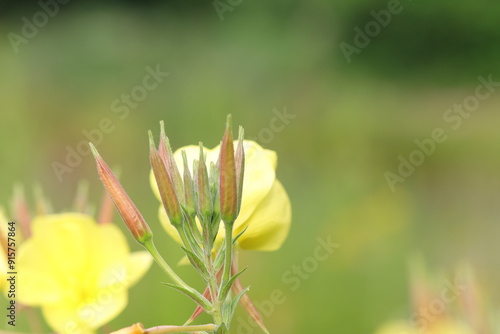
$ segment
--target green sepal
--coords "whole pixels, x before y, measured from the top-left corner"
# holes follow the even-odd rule
[[[243,295],[244,295],[248,292],[249,288],[250,287],[248,287],[244,289],[237,295],[234,298],[231,302],[224,305],[223,309],[223,313],[222,318],[223,316],[223,321],[230,323],[230,321],[233,317],[234,313],[239,302]]]
[[[194,301],[195,303],[204,309],[207,313],[211,313],[211,310],[206,310],[204,304],[205,302],[205,305],[211,305],[211,303],[202,296],[201,298],[205,299],[206,300],[201,300],[198,296],[189,290],[180,286],[174,284],[162,282],[162,284],[167,286],[184,294]]]

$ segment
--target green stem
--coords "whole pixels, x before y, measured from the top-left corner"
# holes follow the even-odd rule
[[[227,282],[230,278],[232,259],[232,255],[233,243],[232,238],[233,226],[233,222],[224,222],[225,230],[225,246],[226,244],[225,253],[225,261],[223,275],[223,283]]]
[[[143,246],[148,250],[155,260],[160,267],[174,283],[183,288],[189,293],[191,297],[197,301],[199,305],[203,307],[207,311],[211,310],[211,305],[209,301],[197,291],[184,282],[170,267],[159,253],[156,248],[153,242],[152,238],[149,238],[143,242]]]
[[[204,325],[182,326],[160,326],[149,328],[144,331],[145,334],[151,334],[174,333],[183,333],[187,332],[189,333],[201,331],[205,331],[212,332],[216,330],[217,326],[213,324],[206,324]]]
[[[223,323],[222,315],[222,305],[219,299],[218,294],[218,290],[217,273],[214,268],[211,247],[207,247],[208,243],[210,245],[209,234],[205,232],[205,243],[206,243],[204,248],[205,252],[205,256],[206,266],[209,272],[209,276],[208,287],[210,291],[211,299],[213,303],[213,311],[212,315],[215,323],[218,327]]]

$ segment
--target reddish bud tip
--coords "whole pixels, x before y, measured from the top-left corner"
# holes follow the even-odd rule
[[[183,201],[184,197],[183,181],[177,166],[171,147],[169,140],[165,133],[163,120],[160,123],[160,142],[158,151],[166,167],[168,173],[172,181],[175,188],[176,193],[181,202]]]
[[[139,243],[143,243],[152,237],[152,232],[148,225],[135,205],[125,191],[114,174],[106,163],[102,158],[92,143],[90,143],[90,148],[95,159],[98,173],[103,184],[121,216],[133,236]]]
[[[228,115],[227,119],[226,130],[221,145],[219,160],[220,166],[220,182],[219,186],[220,200],[220,208],[222,220],[227,223],[233,223],[237,216],[237,189],[236,174],[234,150],[233,141],[231,121],[231,115]]]
[[[195,173],[195,191],[197,194],[197,204],[198,214],[203,217],[207,218],[207,222],[211,217],[213,212],[213,204],[211,195],[210,191],[208,173],[205,160],[204,149],[203,145],[200,141],[199,146],[199,158],[196,168]]]
[[[159,153],[156,149],[151,131],[149,131],[150,151],[150,162],[156,181],[163,204],[170,221],[174,225],[182,224],[183,218],[177,195],[175,191],[175,188],[167,169]]]

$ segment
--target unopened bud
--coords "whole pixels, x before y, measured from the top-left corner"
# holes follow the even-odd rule
[[[220,200],[220,205],[221,217],[224,222],[229,223],[234,222],[237,216],[237,201],[238,203],[237,193],[235,161],[233,141],[231,121],[231,115],[228,115],[227,119],[226,130],[221,145],[219,161],[220,165],[220,182],[219,186]]]
[[[98,173],[103,184],[114,203],[123,220],[135,239],[141,244],[152,237],[152,231],[135,205],[125,191],[114,174],[106,163],[102,158],[92,143],[90,143],[91,150],[96,162]]]
[[[182,151],[183,162],[184,172],[184,191],[185,195],[184,200],[184,207],[187,213],[192,217],[196,216],[195,202],[195,198],[194,183],[188,165],[187,156],[185,151]]]
[[[203,145],[200,141],[200,148],[199,159],[196,165],[195,174],[195,191],[197,195],[197,210],[199,215],[207,219],[207,221],[211,218],[213,211],[213,204],[210,191],[208,175],[203,149]]]
[[[158,187],[162,202],[170,221],[174,225],[178,225],[182,223],[183,219],[182,213],[177,195],[172,181],[163,162],[161,157],[156,149],[151,131],[149,131],[150,153],[150,161]]]
[[[178,169],[171,147],[169,140],[165,133],[164,122],[160,120],[160,136],[159,153],[166,167],[168,173],[173,183],[178,198],[179,198],[182,204],[183,201],[184,194],[182,178]]]

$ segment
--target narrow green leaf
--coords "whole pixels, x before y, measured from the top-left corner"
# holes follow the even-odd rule
[[[243,231],[242,231],[233,239],[233,243],[234,245],[236,241],[245,233],[248,228],[248,226],[246,226]]]
[[[232,318],[234,314],[236,308],[240,300],[243,296],[244,295],[250,290],[250,287],[247,287],[241,291],[238,295],[236,295],[232,302],[231,312],[230,317]]]
[[[220,296],[220,300],[224,301],[226,298],[230,290],[232,285],[235,281],[242,273],[246,271],[247,268],[245,268],[233,276],[226,282],[222,285],[219,296]]]
[[[162,284],[167,286],[184,294],[187,296],[204,309],[208,314],[212,311],[210,310],[206,310],[203,304],[203,301],[198,298],[194,293],[187,289],[177,285],[169,283],[162,282]],[[206,300],[207,303],[211,305],[212,304],[207,301],[209,300]]]

